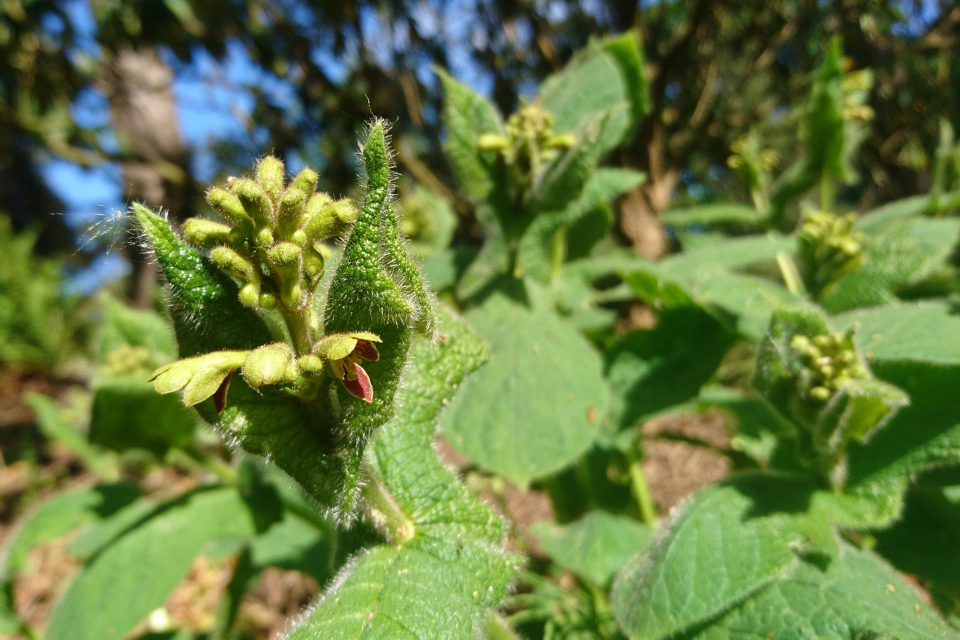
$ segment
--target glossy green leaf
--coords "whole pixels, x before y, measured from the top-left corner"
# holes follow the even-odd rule
[[[466,375],[486,359],[486,350],[461,320],[444,313],[440,342],[415,341],[409,370],[405,374],[397,414],[372,445],[370,460],[375,471],[391,492],[394,503],[416,527],[414,532],[406,532],[392,545],[373,546],[350,561],[335,584],[318,605],[290,635],[289,640],[381,638],[474,639],[485,610],[501,601],[519,559],[500,550],[505,525],[441,464],[432,448],[437,415]]]
[[[253,521],[245,504],[233,489],[197,490],[172,503],[165,509],[125,535],[97,556],[77,577],[52,611],[45,636],[46,640],[115,640],[123,637],[152,611],[161,605],[185,575],[196,556],[204,552],[207,545],[223,538],[243,539],[254,535]]]
[[[553,561],[599,587],[605,586],[648,541],[651,533],[650,527],[632,518],[603,511],[592,511],[581,519],[566,525],[558,525],[552,522],[538,522],[530,530]]]
[[[464,392],[456,396],[444,414],[442,428],[450,443],[470,460],[521,485],[570,464],[593,443],[608,405],[608,393],[602,377],[600,358],[577,331],[551,312],[530,310],[499,291],[466,316],[490,345],[492,359],[479,373],[464,384]]]
[[[623,628],[636,637],[659,639],[703,625],[719,614],[786,576],[797,568],[800,554],[806,552],[829,552],[835,550],[836,542],[828,521],[808,514],[806,509],[813,486],[787,477],[767,474],[748,474],[701,490],[663,524],[648,549],[634,558],[618,576],[612,596],[614,610]]]
[[[956,639],[960,636],[932,611],[907,582],[874,554],[842,544],[839,556],[830,559],[825,568],[810,562],[803,562],[785,579],[779,580],[709,624],[699,632],[682,636],[690,640],[766,640],[770,638],[802,638],[806,640],[833,640],[839,638],[907,638],[919,640]]]
[[[645,417],[665,408],[685,402],[697,396],[702,385],[709,380],[725,355],[734,337],[714,318],[698,307],[679,307],[662,311],[654,329],[630,332],[611,346],[605,354],[606,375],[613,395],[611,414],[621,428],[632,426]]]

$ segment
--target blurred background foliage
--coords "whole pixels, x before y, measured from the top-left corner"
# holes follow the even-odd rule
[[[164,210],[177,222],[205,212],[204,187],[241,173],[268,151],[284,160],[291,174],[304,165],[319,170],[322,189],[336,195],[355,195],[357,142],[371,114],[391,121],[404,230],[420,257],[453,256],[448,280],[427,270],[436,289],[449,291],[483,244],[486,229],[461,189],[445,148],[441,67],[510,115],[593,39],[633,30],[643,45],[650,111],[604,164],[641,171],[648,177],[621,196],[613,212],[616,242],[650,259],[711,242],[710,225],[684,219],[694,205],[754,202],[745,219],[717,226],[734,235],[758,230],[757,212],[772,209],[786,231],[799,215],[798,195],[814,187],[792,173],[796,160],[816,156],[818,135],[805,124],[817,103],[813,83],[834,34],[842,41],[842,69],[843,123],[855,140],[832,171],[836,192],[822,195],[837,213],[869,210],[904,198],[957,190],[960,161],[937,161],[937,154],[958,153],[951,131],[960,131],[960,7],[950,1],[819,0],[715,1],[529,0],[307,1],[215,0],[0,0],[0,534],[53,486],[61,489],[86,472],[108,483],[121,476],[163,500],[206,477],[228,454],[174,399],[153,395],[144,374],[175,356],[154,269],[121,215],[108,213],[133,199]],[[270,593],[283,592],[294,608],[259,625],[261,635],[298,609],[371,531],[362,529],[335,549],[316,549],[303,571],[314,583],[285,585],[276,575]],[[584,618],[596,629],[611,626],[609,611],[587,608],[588,597],[563,602],[555,597],[574,631]],[[674,324],[727,352],[729,335],[677,313]],[[633,299],[617,311],[617,331],[650,325],[649,309]],[[306,548],[327,525],[293,518],[282,534]],[[723,362],[718,376],[743,379],[754,354],[751,345]],[[626,488],[606,482],[603,495],[609,500],[628,499]],[[218,566],[196,568],[198,582],[233,570]],[[0,621],[14,602],[0,589]],[[626,417],[649,413],[659,407],[625,407]],[[604,336],[613,339],[612,319],[603,316]],[[577,233],[571,233],[569,256],[577,259]],[[629,347],[656,351],[661,339]],[[44,592],[39,587],[37,619],[43,620]],[[681,259],[663,266],[682,272]],[[157,415],[168,430],[157,434]]]

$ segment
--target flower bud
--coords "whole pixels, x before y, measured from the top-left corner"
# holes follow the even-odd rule
[[[288,242],[279,242],[267,251],[267,257],[270,265],[281,281],[281,300],[288,308],[299,308],[304,300],[300,285],[302,249],[298,245]]]
[[[480,151],[500,151],[509,147],[509,140],[500,134],[492,133],[487,133],[479,136],[477,140],[477,146]]]
[[[315,242],[341,235],[349,229],[359,216],[359,206],[353,201],[346,198],[327,205],[310,215],[310,207],[308,203],[308,211],[303,229],[309,242]]]
[[[209,205],[219,214],[226,219],[242,228],[252,229],[252,221],[246,212],[239,198],[234,194],[219,188],[215,188],[209,191],[206,198]]]
[[[309,354],[301,357],[297,360],[298,369],[305,375],[316,375],[322,372],[323,368],[323,360],[315,355]]]
[[[318,174],[310,168],[303,168],[293,180],[290,186],[303,192],[306,198],[311,197],[315,190],[318,179]]]
[[[256,170],[257,180],[265,192],[267,193],[274,203],[279,202],[283,192],[285,172],[283,162],[277,158],[272,156],[265,156],[257,165]]]
[[[205,218],[190,218],[183,224],[183,231],[184,235],[189,242],[206,249],[211,249],[217,245],[228,244],[231,239],[232,228]]]
[[[177,361],[160,368],[151,377],[157,393],[164,394],[183,389],[183,398],[185,406],[192,406],[208,398],[221,390],[224,398],[230,374],[241,367],[250,351],[219,351]],[[222,405],[218,403],[218,412],[222,410]]]
[[[299,230],[306,202],[306,196],[304,192],[296,188],[289,188],[282,196],[278,209],[277,222],[281,237],[291,240],[295,232]]]
[[[258,228],[273,226],[273,206],[269,196],[261,186],[252,180],[240,179],[234,182],[232,186],[234,192],[239,199],[246,213],[255,223]]]
[[[242,367],[242,375],[249,386],[255,389],[265,385],[273,385],[283,382],[292,382],[296,377],[296,368],[292,367],[294,354],[292,347],[284,342],[279,342],[259,347],[247,356]]]

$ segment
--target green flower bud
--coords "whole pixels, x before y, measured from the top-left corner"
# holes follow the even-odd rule
[[[295,309],[301,306],[305,299],[302,293],[300,285],[302,248],[297,245],[289,242],[279,242],[267,251],[267,257],[271,267],[280,279],[281,289],[281,299],[287,307]]]
[[[319,374],[323,371],[323,361],[319,356],[308,354],[297,359],[297,366],[304,375],[313,376]]]
[[[173,362],[155,371],[149,380],[153,382],[157,392],[161,394],[169,393],[183,389],[183,398],[185,406],[192,406],[212,396],[220,391],[224,402],[230,374],[240,368],[250,351],[220,351]],[[218,400],[218,413],[224,406]]]
[[[238,298],[242,305],[248,308],[255,309],[260,301],[261,294],[260,294],[258,284],[252,283],[248,283],[242,286],[238,294]]]
[[[275,238],[273,231],[267,227],[262,227],[257,233],[255,240],[256,246],[263,248],[269,247],[274,244]]]
[[[206,249],[211,249],[218,245],[230,243],[232,228],[205,218],[190,218],[183,224],[183,231],[184,235],[189,242]]]
[[[268,292],[262,292],[259,297],[259,304],[263,309],[270,310],[275,309],[277,305],[277,299],[275,294]]]
[[[575,135],[570,133],[553,136],[547,139],[544,144],[544,148],[549,149],[568,149],[576,145],[577,139]]]
[[[212,262],[227,274],[246,282],[259,281],[259,275],[253,263],[232,248],[227,246],[219,246],[212,250],[210,256]]]
[[[214,188],[208,192],[206,199],[208,203],[216,212],[229,221],[243,228],[252,229],[252,220],[247,214],[239,198],[234,194],[220,188]]]
[[[256,182],[246,179],[235,180],[232,186],[234,192],[239,199],[246,213],[255,223],[258,228],[273,226],[273,205],[266,191]]]
[[[257,165],[256,170],[257,180],[265,191],[270,197],[274,203],[279,202],[283,193],[285,173],[283,162],[277,158],[270,156],[265,156]]]
[[[298,231],[304,211],[304,208],[307,200],[304,192],[295,188],[290,188],[283,195],[279,203],[277,222],[281,237],[288,239],[292,239],[293,234]]]
[[[359,206],[353,201],[347,198],[328,204],[311,214],[313,198],[309,204],[303,229],[308,242],[315,242],[341,235],[347,231],[359,217]]]
[[[324,271],[325,261],[324,256],[318,251],[314,247],[310,246],[305,248],[303,255],[303,270],[308,286],[313,290],[319,283]]]
[[[499,151],[507,149],[510,143],[508,139],[499,134],[493,133],[487,133],[481,135],[477,140],[477,146],[480,151]]]
[[[297,376],[297,370],[294,364],[294,352],[291,346],[282,342],[278,342],[259,347],[247,356],[242,367],[242,375],[249,386],[255,389],[265,385],[273,385],[283,382],[293,382]]]
[[[318,174],[310,168],[303,168],[293,180],[290,186],[303,192],[307,198],[313,195],[318,179]]]

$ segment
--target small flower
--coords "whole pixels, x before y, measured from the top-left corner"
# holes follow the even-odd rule
[[[241,367],[250,352],[246,351],[219,351],[174,362],[162,367],[153,373],[149,380],[154,382],[156,391],[162,395],[183,389],[183,398],[185,406],[192,406],[214,395],[216,413],[221,413],[225,407],[227,390],[232,373]]]
[[[334,333],[326,335],[314,345],[313,352],[329,362],[334,376],[341,381],[345,389],[354,396],[370,403],[373,398],[373,389],[368,375],[360,365],[362,360],[379,361],[379,353],[374,343],[382,342],[378,335],[368,332],[352,332],[348,333]]]

